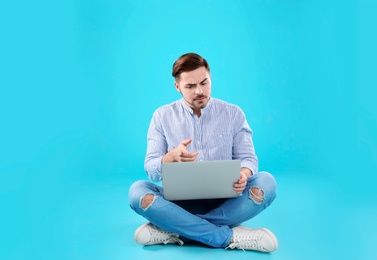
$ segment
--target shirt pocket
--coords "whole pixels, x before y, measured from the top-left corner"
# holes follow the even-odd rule
[[[229,133],[213,133],[208,136],[208,150],[209,160],[231,160],[232,158],[233,135]]]

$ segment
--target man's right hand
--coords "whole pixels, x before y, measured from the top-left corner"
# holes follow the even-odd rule
[[[191,137],[190,139],[183,140],[178,146],[164,155],[162,159],[162,163],[171,162],[191,162],[195,161],[198,154],[198,152],[196,152],[190,153],[188,150],[188,146],[192,141]]]

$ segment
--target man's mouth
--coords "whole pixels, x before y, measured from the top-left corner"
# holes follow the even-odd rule
[[[202,96],[198,97],[194,99],[195,101],[200,100],[202,100],[206,98],[206,96]]]

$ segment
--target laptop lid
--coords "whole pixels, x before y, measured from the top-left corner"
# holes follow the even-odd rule
[[[237,197],[238,195],[233,189],[234,182],[237,182],[240,177],[240,160],[221,160],[217,161],[182,162],[164,163],[162,166],[162,183],[164,190],[164,198],[168,200],[183,200],[204,199],[227,198]]]

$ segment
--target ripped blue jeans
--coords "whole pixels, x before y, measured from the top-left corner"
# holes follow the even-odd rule
[[[233,235],[232,227],[239,225],[243,222],[252,218],[268,207],[272,203],[276,196],[276,183],[274,178],[269,172],[260,172],[248,178],[248,183],[246,188],[241,195],[235,198],[227,199],[197,200],[176,201],[172,202],[164,199],[162,187],[150,182],[142,180],[134,182],[129,190],[129,202],[132,209],[137,213],[145,218],[150,222],[160,228],[167,231],[177,233],[183,241],[188,241],[192,240],[200,242],[213,247],[225,248],[230,242]],[[154,196],[153,202],[145,208],[142,208],[142,199],[149,194]]]

